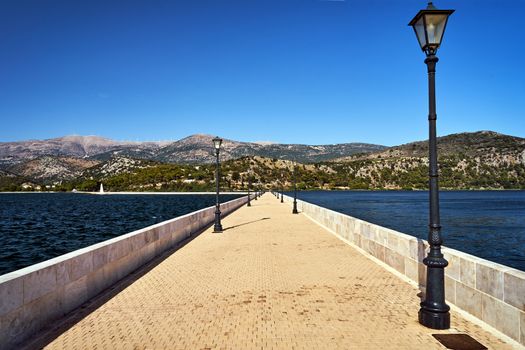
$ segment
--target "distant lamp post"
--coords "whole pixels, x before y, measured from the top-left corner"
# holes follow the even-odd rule
[[[284,198],[284,173],[281,173],[281,200],[280,200],[282,204],[284,201],[283,196]]]
[[[252,180],[249,172],[248,175],[248,205],[246,206],[250,207],[253,205],[250,202],[250,187],[252,187]],[[257,197],[257,194],[256,195]]]
[[[292,213],[294,214],[298,214],[297,205],[297,193],[296,174],[296,163],[294,160],[293,165],[293,179],[294,193],[293,208]]]
[[[213,142],[216,153],[216,208],[215,215],[214,232],[219,233],[223,231],[221,223],[221,215],[219,197],[220,183],[219,185],[220,175],[220,167],[219,158],[220,148],[223,140],[217,136],[212,140]]]
[[[450,307],[445,303],[444,269],[448,264],[441,252],[441,246],[443,242],[440,232],[441,228],[440,222],[439,205],[438,171],[437,156],[436,125],[435,78],[435,67],[438,60],[436,53],[441,43],[448,18],[455,10],[437,10],[430,1],[427,8],[420,11],[412,20],[409,25],[413,27],[421,48],[427,56],[425,60],[428,72],[429,100],[429,197],[430,204],[429,229],[428,241],[430,246],[429,253],[423,262],[427,267],[427,281],[425,299],[420,305],[419,316],[419,321],[422,325],[434,329],[450,329]]]
[[[254,199],[257,200],[259,196],[259,194],[257,190],[256,192],[255,190],[255,195]],[[258,188],[256,189],[258,190]]]
[[[247,206],[250,207],[251,207],[250,195],[251,183],[251,170],[249,170],[248,173],[248,199]]]

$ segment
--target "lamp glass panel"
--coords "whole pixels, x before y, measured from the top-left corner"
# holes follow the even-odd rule
[[[213,140],[215,149],[220,149],[221,143],[222,143],[222,139],[216,138],[214,139]]]
[[[433,45],[440,45],[448,15],[449,14],[428,14],[424,17],[426,17],[427,30],[428,40],[428,44]]]
[[[424,19],[422,15],[419,19],[413,26],[415,30],[421,48],[424,48],[426,45],[426,41],[425,30]]]

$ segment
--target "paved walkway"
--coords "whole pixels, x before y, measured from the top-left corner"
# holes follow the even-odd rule
[[[223,220],[224,234],[214,234],[209,229],[149,270],[135,276],[97,302],[91,304],[57,325],[45,341],[46,349],[305,349],[446,349],[430,335],[436,333],[466,333],[491,349],[510,349],[508,345],[478,326],[452,312],[453,329],[445,332],[436,332],[419,325],[416,318],[419,306],[418,290],[383,268],[302,215],[292,215],[289,204],[282,204],[269,193],[249,207],[245,206]]]

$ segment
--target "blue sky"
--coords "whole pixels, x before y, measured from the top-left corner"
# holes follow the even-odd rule
[[[324,144],[347,142],[365,142],[394,145],[427,138],[427,80],[424,56],[408,23],[427,2],[408,0],[360,0],[332,1],[306,0],[170,0],[73,1],[39,0],[0,0],[0,141],[50,138],[71,134],[98,135],[120,140],[174,140],[196,133],[206,133],[243,141],[274,141],[288,143]],[[525,137],[523,105],[525,99],[524,46],[522,25],[525,0],[465,0],[433,2],[439,8],[452,8],[456,10],[450,19],[439,55],[437,70],[438,135],[465,131],[488,130]]]

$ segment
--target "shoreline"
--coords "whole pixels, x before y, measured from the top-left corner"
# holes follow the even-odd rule
[[[129,191],[123,192],[102,192],[104,193],[96,192],[82,192],[78,191],[74,193],[80,194],[103,195],[138,195],[136,194],[143,195],[215,195],[217,192],[133,192]],[[220,194],[238,194],[240,195],[247,194],[247,192],[220,192]],[[68,193],[72,193],[74,192],[66,192]]]
[[[217,192],[170,192],[140,191],[135,192],[133,191],[111,192],[110,191],[101,193],[99,192],[90,192],[78,191],[74,192],[70,191],[69,192],[61,191],[0,191],[0,194],[30,194],[41,193],[55,194],[64,193],[81,194],[104,195],[154,195],[215,195]],[[344,190],[340,189],[329,190],[323,189],[309,189],[307,190],[297,190],[297,192],[314,192],[318,191],[325,192],[427,192],[429,189],[351,189],[353,190],[347,189]],[[518,189],[440,189],[439,192],[486,192],[525,191],[525,189],[516,188]],[[242,194],[247,195],[248,191],[230,191],[226,192],[220,192],[220,194]],[[283,192],[288,193],[293,192],[293,189],[288,189]],[[266,192],[271,192],[271,189],[267,189]],[[272,192],[281,192],[280,190],[276,191]],[[250,193],[254,193],[254,191],[250,191]]]
[[[15,191],[13,192],[0,192],[0,194],[78,194],[101,195],[215,195],[217,192],[132,192],[128,191],[124,192],[102,192],[104,193],[96,192],[84,192],[80,191],[74,192],[47,191]],[[233,194],[246,195],[249,193],[246,191],[244,192],[220,192],[220,194]]]

